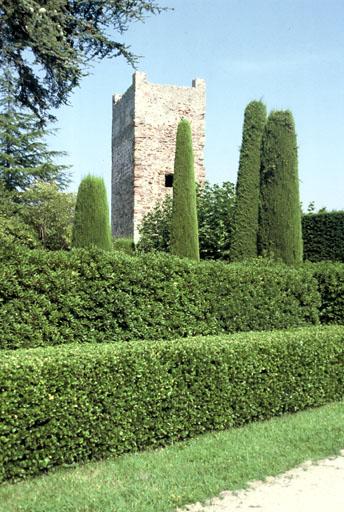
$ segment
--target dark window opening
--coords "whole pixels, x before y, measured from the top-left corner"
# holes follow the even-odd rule
[[[166,175],[165,176],[165,187],[173,187],[173,174],[168,174]]]

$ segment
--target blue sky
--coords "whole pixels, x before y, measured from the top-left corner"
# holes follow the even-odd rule
[[[132,24],[124,36],[117,38],[131,45],[133,52],[143,56],[137,69],[146,72],[150,82],[190,86],[193,78],[205,78],[207,87],[206,134],[205,154],[207,179],[213,183],[236,180],[244,110],[248,102],[254,99],[263,99],[269,111],[290,109],[294,115],[299,147],[299,171],[301,199],[305,208],[313,200],[317,208],[344,209],[344,0],[164,0],[159,3],[175,9],[155,17],[149,17],[144,24]],[[76,190],[81,178],[88,173],[103,176],[109,189],[111,174],[111,98],[114,93],[122,93],[130,86],[133,69],[121,58],[98,62],[70,98],[70,105],[57,111],[59,132],[49,142],[52,148],[66,150],[69,156],[64,160],[72,165],[72,190]]]

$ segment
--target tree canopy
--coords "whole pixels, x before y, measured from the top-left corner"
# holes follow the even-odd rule
[[[126,44],[115,39],[126,31],[131,22],[144,21],[147,14],[157,14],[166,9],[158,6],[155,0],[0,0],[0,66],[9,65],[16,73],[16,96],[22,105],[31,109],[43,121],[49,116],[48,111],[61,105],[67,103],[69,93],[79,84],[82,77],[87,74],[87,66],[92,59],[122,56],[133,66],[138,58]]]

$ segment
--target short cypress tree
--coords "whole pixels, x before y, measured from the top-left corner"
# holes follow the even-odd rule
[[[230,260],[242,260],[257,256],[257,242],[259,199],[260,165],[260,152],[262,135],[266,121],[266,106],[260,101],[252,101],[247,106],[245,110],[243,128],[242,143],[240,153],[239,168],[236,189],[236,202],[234,212],[231,241],[230,256]]]
[[[188,258],[199,261],[199,247],[196,196],[196,190],[191,128],[188,120],[182,119],[179,123],[177,131],[174,170],[173,195],[170,250],[172,254]]]
[[[261,162],[260,197],[258,241],[258,254],[267,255],[283,260],[286,264],[294,264],[301,263],[303,250],[301,220],[301,209],[299,195],[299,187],[297,153],[297,144],[293,117],[290,111],[275,111],[270,114],[267,121],[262,139]]]
[[[95,246],[105,250],[112,250],[112,240],[109,219],[109,213],[106,190],[104,182],[102,178],[88,175],[82,180],[79,187],[77,196],[73,229],[72,244],[73,247],[88,247]]]

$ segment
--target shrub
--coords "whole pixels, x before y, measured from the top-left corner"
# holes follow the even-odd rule
[[[117,252],[74,250],[70,253],[59,252],[49,253],[42,251],[15,251],[8,249],[0,258],[0,308],[1,348],[36,347],[40,345],[90,341],[91,338],[99,342],[138,339],[166,339],[182,336],[213,334],[238,331],[274,329],[316,323],[318,319],[319,295],[316,289],[317,284],[310,269],[296,269],[281,265],[260,261],[244,264],[227,264],[220,262],[202,262],[197,264],[191,261],[161,254],[152,254],[134,257]]]
[[[139,227],[139,241],[137,245],[138,252],[170,252],[171,221],[172,219],[172,196],[167,195],[162,201],[158,203],[145,215],[141,224]]]
[[[321,297],[321,303],[319,313],[321,323],[326,324],[344,324],[344,264],[338,263],[325,262],[321,263],[317,263],[309,264],[309,267],[312,271],[314,276],[318,283],[318,287]]]
[[[343,399],[344,393],[343,357],[344,353],[344,327],[336,327],[300,329],[270,333],[243,333],[232,336],[196,338],[143,344],[136,342],[98,346],[91,344],[9,352],[4,352],[0,361],[0,386],[3,392],[0,428],[1,480],[19,478],[36,474],[62,464],[70,464],[168,444],[210,431],[226,429],[254,421],[325,404],[330,401]]]
[[[76,201],[74,222],[72,240],[72,246],[78,248],[85,248],[94,246],[106,250],[111,250],[112,246],[112,242],[109,218],[109,213],[105,185],[102,178],[91,176],[87,176],[81,182],[79,187]]]
[[[221,186],[216,184],[211,185],[207,183],[199,189],[198,196],[198,211],[199,229],[200,255],[202,259],[221,259],[228,260],[231,241],[232,222],[234,206],[235,193],[233,184],[229,182],[224,182]]]
[[[234,185],[229,182],[225,182],[221,185],[206,183],[202,187],[197,187],[197,204],[200,254],[201,259],[228,259],[231,235],[231,229],[235,195],[234,190]],[[156,251],[169,252],[170,244],[171,221],[172,213],[172,198],[167,196],[162,203],[157,204],[145,217],[140,228],[140,240],[138,246],[138,250],[142,252],[151,252]]]
[[[174,170],[172,213],[171,230],[171,238],[170,247],[171,253],[181,257],[186,257],[194,260],[199,261],[199,249],[198,228],[196,198],[196,191],[192,142],[191,126],[186,119],[182,119],[179,123],[177,131]]]
[[[266,121],[266,106],[260,101],[252,101],[247,106],[245,110],[242,141],[236,190],[236,204],[233,217],[233,229],[231,241],[231,260],[243,260],[257,256],[257,241],[259,200],[260,168],[261,161],[260,159],[261,141],[263,132]]]
[[[134,242],[132,238],[113,238],[112,243],[113,249],[116,251],[122,252],[127,254],[131,254],[135,253],[135,246]]]
[[[262,141],[261,164],[260,197],[258,240],[258,254],[263,255],[267,254],[288,264],[302,263],[302,246],[301,213],[299,190],[297,155],[297,146],[294,122],[292,114],[288,111],[282,112],[276,111],[269,115],[264,131]]]
[[[304,260],[317,261],[328,260],[344,262],[344,211],[333,211],[331,212],[318,213],[316,214],[312,213],[304,215],[302,219],[302,227],[304,247]]]

